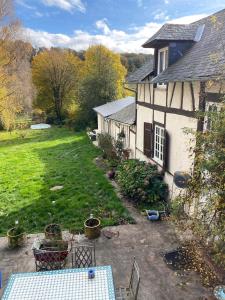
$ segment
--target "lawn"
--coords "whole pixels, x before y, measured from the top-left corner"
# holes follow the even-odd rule
[[[94,158],[99,154],[99,150],[92,145],[85,133],[76,133],[64,128],[53,128],[45,130],[35,130],[19,131],[11,133],[0,132],[0,234],[5,235],[7,230],[14,225],[16,219],[23,224],[28,233],[43,231],[45,225],[53,222],[60,223],[64,229],[79,230],[83,228],[83,222],[91,213],[100,218],[104,226],[119,224],[125,220],[130,220],[129,214],[116,195],[113,188],[104,176],[103,171],[97,168],[94,162]],[[53,191],[49,189],[57,185],[63,186],[63,190]]]

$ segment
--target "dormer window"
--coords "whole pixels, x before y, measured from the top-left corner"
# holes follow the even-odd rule
[[[166,48],[162,48],[158,50],[158,69],[157,74],[159,74],[165,70],[168,66],[168,47],[164,47]]]

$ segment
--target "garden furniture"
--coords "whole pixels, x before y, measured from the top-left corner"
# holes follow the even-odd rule
[[[60,300],[64,299],[83,300],[115,300],[115,296],[111,266],[100,266],[100,267],[77,269],[68,269],[44,272],[24,273],[12,274],[8,282],[8,284],[4,292],[2,300],[38,300],[42,299],[47,300]],[[89,280],[89,274],[95,274]]]
[[[119,300],[136,300],[138,295],[140,280],[139,266],[138,265],[135,259],[136,258],[134,258],[129,284],[129,286],[127,287],[120,287],[116,289],[116,299]]]
[[[84,268],[96,266],[95,250],[95,246],[94,244],[92,245],[78,245],[72,248],[72,268]]]

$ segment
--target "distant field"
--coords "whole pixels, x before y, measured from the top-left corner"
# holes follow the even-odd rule
[[[87,137],[85,133],[75,133],[63,128],[50,128],[52,129],[33,131],[30,130],[10,133],[0,132],[0,234],[4,235],[9,228],[12,227],[16,220],[23,224],[28,233],[43,231],[44,226],[49,223],[54,222],[60,223],[64,229],[82,229],[84,220],[92,213],[101,218],[103,225],[111,225],[118,224],[123,220],[129,220],[129,214],[116,195],[112,187],[104,176],[103,172],[97,168],[92,160],[99,154],[99,150],[94,147]],[[51,191],[49,189],[57,185],[62,185],[64,189],[56,191]]]

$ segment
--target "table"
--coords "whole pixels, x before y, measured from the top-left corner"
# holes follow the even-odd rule
[[[12,274],[9,280],[3,296],[2,300],[72,300],[115,300],[115,296],[112,272],[111,266],[92,267],[95,271],[95,279],[88,279],[88,271],[91,268],[72,269],[68,269],[52,271],[29,273],[22,273]]]

